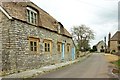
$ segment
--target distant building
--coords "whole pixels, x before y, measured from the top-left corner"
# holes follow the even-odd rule
[[[99,41],[96,46],[97,50],[97,52],[104,52],[105,48],[105,42],[102,40],[103,41]]]
[[[108,49],[111,53],[112,51],[119,52],[120,50],[120,31],[117,31],[111,38],[111,34],[109,33],[108,45]]]

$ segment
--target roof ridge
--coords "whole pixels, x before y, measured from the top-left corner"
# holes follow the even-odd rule
[[[117,31],[111,38],[110,40],[120,40],[120,31]]]

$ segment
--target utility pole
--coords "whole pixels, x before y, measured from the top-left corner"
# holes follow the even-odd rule
[[[107,51],[106,46],[106,36],[104,37],[105,47],[105,53]]]

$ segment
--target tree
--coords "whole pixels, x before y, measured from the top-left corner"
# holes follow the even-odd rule
[[[94,39],[94,34],[93,30],[92,30],[88,27],[84,26],[86,25],[82,25],[80,26],[75,26],[71,29],[74,42],[78,45],[77,46],[78,50],[83,51],[88,49],[89,47],[90,49],[89,41],[90,43],[90,40]]]
[[[93,47],[93,50],[94,52],[97,51],[97,48],[95,44]]]

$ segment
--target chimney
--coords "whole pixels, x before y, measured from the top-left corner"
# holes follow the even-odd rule
[[[111,33],[109,33],[108,38],[108,49],[110,52],[110,45]]]
[[[108,37],[108,41],[110,41],[111,37],[111,33],[109,33]]]

